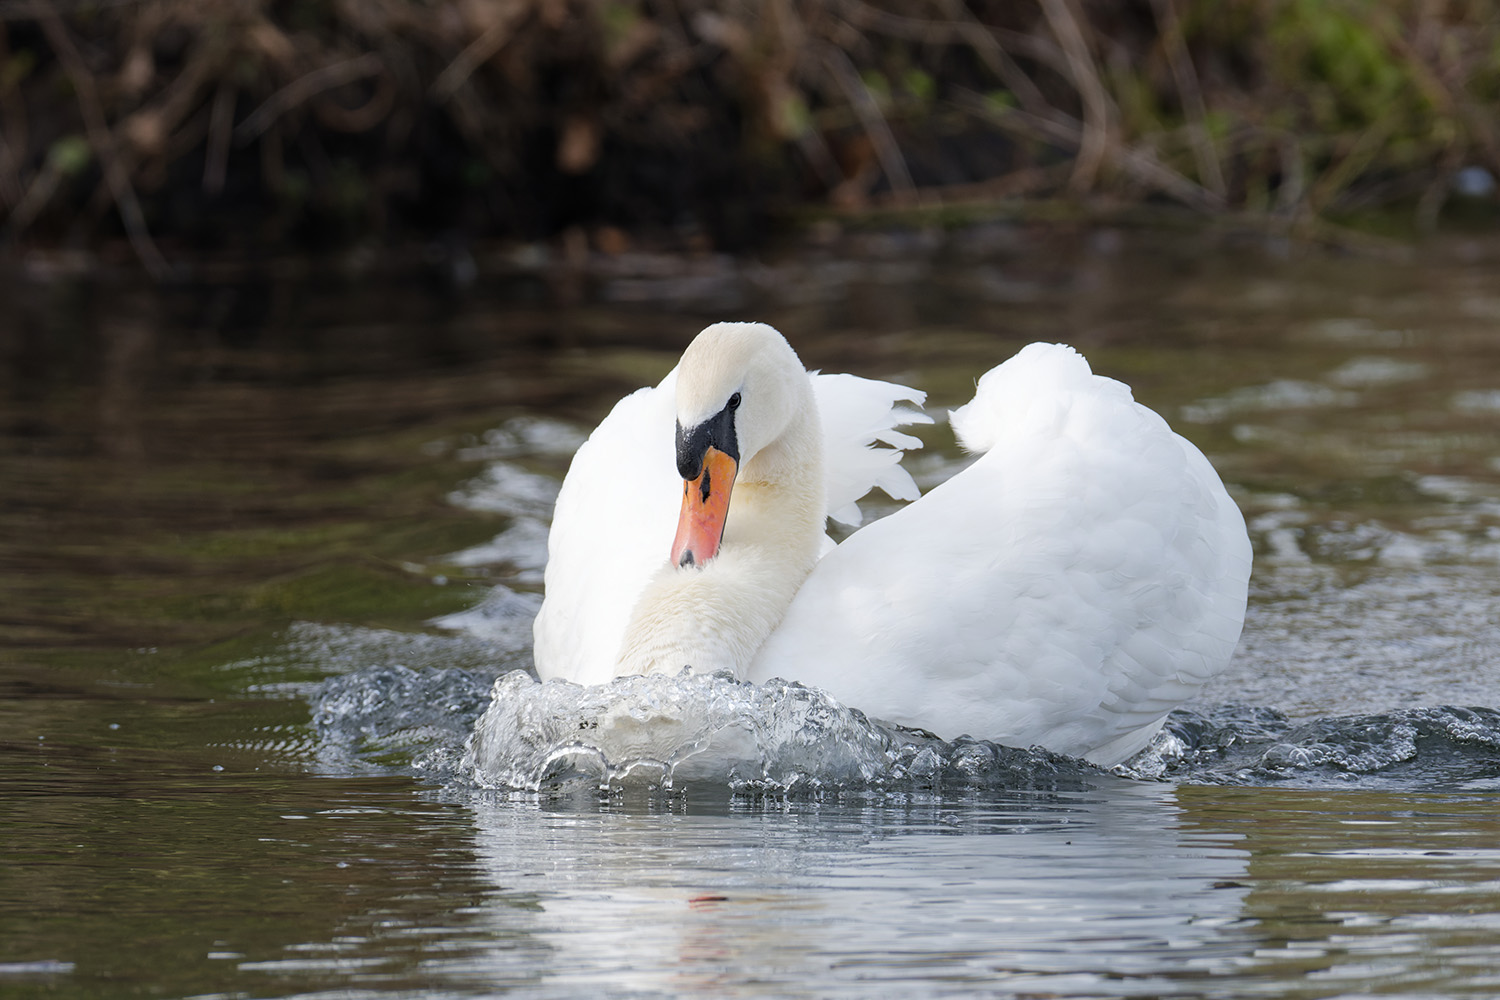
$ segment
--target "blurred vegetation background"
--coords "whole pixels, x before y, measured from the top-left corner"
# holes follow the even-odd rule
[[[316,0],[0,0],[0,226],[9,247],[88,248],[125,244],[154,273],[200,253],[263,254],[293,249],[571,236],[605,252],[637,245],[738,250],[760,245],[784,222],[822,213],[864,215],[889,209],[952,212],[1005,205],[1167,208],[1309,232],[1335,224],[1429,230],[1454,197],[1493,206],[1500,167],[1500,10],[1492,0]]]

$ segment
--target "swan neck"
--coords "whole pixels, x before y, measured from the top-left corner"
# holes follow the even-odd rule
[[[622,643],[616,674],[679,673],[685,666],[699,672],[729,670],[742,678],[759,648],[774,631],[820,554],[825,513],[821,428],[807,376],[800,375],[806,391],[780,436],[746,460],[735,480],[719,555],[701,566],[662,565],[635,606]]]

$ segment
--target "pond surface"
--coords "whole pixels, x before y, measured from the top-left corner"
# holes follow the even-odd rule
[[[941,239],[922,233],[857,236],[779,260],[614,258],[574,272],[529,256],[480,261],[483,279],[464,293],[376,274],[234,275],[160,293],[31,270],[4,279],[0,341],[0,996],[954,996],[1492,996],[1500,994],[1500,552],[1500,303],[1496,246],[1453,239],[1392,260],[1203,239],[991,226]],[[1169,726],[1176,740],[1123,777],[1036,752],[914,740],[880,780],[790,795],[710,784],[620,784],[608,795],[575,782],[528,793],[478,788],[463,763],[463,744],[497,674],[526,667],[551,496],[579,439],[623,392],[659,379],[694,332],[717,318],[764,318],[786,332],[809,366],[891,379],[929,390],[929,413],[966,401],[975,377],[1032,339],[1069,341],[1205,450],[1246,512],[1258,556],[1245,634],[1233,665]],[[940,424],[910,466],[928,487],[961,462]]]

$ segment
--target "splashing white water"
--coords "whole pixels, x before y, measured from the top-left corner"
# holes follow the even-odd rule
[[[718,782],[738,791],[774,791],[870,783],[890,774],[906,741],[814,689],[786,682],[759,686],[735,680],[727,674],[631,677],[587,688],[562,681],[537,682],[525,672],[513,671],[496,680],[490,705],[475,726],[467,756],[475,781],[483,786],[536,790],[582,775],[603,787],[666,786],[684,782]]]

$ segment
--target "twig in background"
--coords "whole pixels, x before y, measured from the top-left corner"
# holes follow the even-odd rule
[[[960,0],[947,4],[950,21],[933,21],[893,14],[856,0],[843,0],[840,6],[845,19],[857,26],[886,35],[931,45],[958,41],[968,45],[1011,92],[1022,107],[1035,114],[1047,116],[1052,110],[1033,81],[1014,61],[987,27],[980,23]]]
[[[1461,165],[1458,155],[1450,154],[1425,186],[1418,200],[1414,216],[1414,223],[1419,233],[1430,233],[1436,228],[1439,216],[1452,192],[1454,179]]]
[[[1387,116],[1363,131],[1354,141],[1347,154],[1332,164],[1317,177],[1307,196],[1307,207],[1312,214],[1319,214],[1326,210],[1332,200],[1353,182],[1375,159],[1395,130],[1395,122],[1391,116]]]
[[[1275,225],[1321,213],[1368,212],[1416,203],[1419,226],[1437,219],[1455,169],[1481,165],[1500,176],[1499,27],[1484,0],[1333,1],[1223,0],[1027,0],[1023,2],[848,0],[609,2],[602,0],[339,0],[314,24],[284,5],[196,0],[0,1],[0,217],[9,212],[9,229],[45,241],[65,232],[94,239],[98,221],[120,215],[131,235],[159,238],[198,210],[234,218],[272,204],[265,227],[224,242],[293,241],[335,215],[351,235],[387,234],[385,206],[399,236],[457,224],[477,237],[543,238],[581,212],[662,234],[705,227],[715,240],[754,241],[761,229],[721,210],[723,186],[684,179],[733,176],[733,189],[767,209],[856,191],[858,204],[943,200],[949,191],[1108,194],[1117,202],[1163,196],[1201,211],[1249,209]],[[602,165],[561,186],[547,179],[558,124],[582,113],[611,140],[568,163]],[[36,11],[67,27],[77,59],[67,67],[50,53]],[[379,177],[369,214],[355,219],[347,182]],[[944,107],[961,90],[987,96],[968,121]],[[1180,107],[1181,123],[1122,113],[1125,108]],[[66,82],[81,69],[95,74],[92,99]],[[1376,122],[1395,131],[1373,147],[1367,130]],[[370,141],[346,142],[332,132],[371,132]],[[832,150],[861,167],[850,181]],[[259,145],[258,157],[237,155],[235,143]],[[78,109],[91,99],[100,132]],[[710,16],[719,28],[713,38],[698,29]],[[885,175],[877,197],[863,183]],[[341,166],[328,170],[323,143]],[[893,84],[890,105],[878,80]]]
[[[232,59],[233,40],[227,31],[205,31],[198,36],[182,68],[171,76],[167,84],[135,115],[148,115],[155,119],[161,135],[169,135],[201,105],[202,95],[212,90],[225,64]]]
[[[128,238],[139,259],[154,279],[162,280],[169,275],[171,268],[152,240],[130,179],[116,154],[115,137],[108,127],[100,104],[92,75],[88,71],[59,16],[47,0],[33,0],[39,24],[73,85],[90,144],[100,161],[106,181],[117,207]]]
[[[1157,161],[1149,152],[1123,147],[1116,147],[1110,151],[1116,167],[1151,189],[1168,195],[1188,206],[1202,211],[1219,212],[1226,207],[1224,199]],[[1075,120],[1063,121],[1039,117],[1020,110],[996,110],[982,96],[969,91],[959,91],[956,95],[960,106],[1008,131],[1077,149],[1081,147],[1088,134],[1087,129]]]
[[[210,119],[203,179],[204,190],[213,196],[222,193],[225,182],[233,123],[232,118],[237,91],[227,83],[221,83],[215,93]]]
[[[6,141],[4,132],[0,130],[0,208],[8,209],[19,204],[22,196],[19,172],[16,168],[17,157],[13,151],[11,144]]]
[[[25,106],[19,95],[19,80],[14,85],[0,93],[0,153],[0,206],[14,206],[19,204],[22,198],[21,166],[24,161],[28,135],[28,125]],[[0,66],[9,65],[11,56],[8,31],[4,23],[0,21]]]
[[[375,52],[366,54],[326,66],[308,73],[272,94],[234,130],[236,140],[242,147],[259,136],[283,115],[324,91],[381,73],[385,69],[381,59]]]
[[[1069,73],[1082,101],[1083,111],[1083,131],[1078,146],[1078,157],[1068,186],[1076,194],[1085,194],[1093,188],[1112,142],[1108,99],[1080,24],[1067,0],[1040,0],[1041,6],[1051,28],[1068,60]]]
[[[878,104],[844,51],[830,44],[824,46],[823,62],[846,95],[873,145],[878,159],[892,189],[898,198],[911,197],[916,191],[904,158]]]
[[[1189,126],[1189,132],[1200,179],[1207,188],[1223,199],[1227,191],[1218,155],[1206,125],[1207,109],[1183,34],[1181,22],[1174,0],[1153,0],[1153,7],[1167,57]]]
[[[1435,45],[1439,59],[1449,63],[1446,73],[1434,69],[1418,49],[1389,17],[1376,17],[1373,22],[1382,39],[1402,61],[1423,94],[1439,113],[1457,118],[1461,122],[1469,143],[1475,146],[1494,171],[1500,172],[1500,144],[1496,137],[1493,111],[1479,108],[1464,90],[1463,82],[1472,76],[1462,68],[1451,65],[1453,45]],[[1425,28],[1434,20],[1430,11],[1424,9],[1422,16]],[[1454,151],[1450,148],[1444,158],[1448,160]],[[1457,86],[1450,84],[1449,79],[1457,81]],[[1433,34],[1419,30],[1419,34]]]
[[[376,76],[375,91],[365,103],[355,108],[346,108],[337,104],[329,97],[320,96],[311,101],[311,106],[319,121],[326,126],[340,132],[351,133],[365,132],[375,127],[391,113],[396,101],[396,85],[393,75],[382,67],[383,71]]]
[[[1063,187],[1071,170],[1071,164],[1060,163],[1044,167],[1024,167],[990,179],[966,184],[952,184],[924,191],[924,195],[930,202],[944,207],[979,206],[990,205],[998,201],[1023,198],[1029,195]],[[903,208],[907,206],[896,205],[890,207]]]
[[[6,223],[4,233],[7,239],[15,239],[23,233],[51,199],[62,179],[63,173],[56,157],[49,155],[40,170],[35,172],[19,198]]]
[[[1302,210],[1306,184],[1306,175],[1302,146],[1295,134],[1283,132],[1277,145],[1281,162],[1281,175],[1276,208],[1276,214],[1287,217],[1297,216]]]
[[[493,23],[452,61],[435,80],[429,92],[440,102],[449,99],[478,68],[500,51],[511,38],[517,25],[533,6],[530,0],[511,0],[507,8],[499,13]]]

